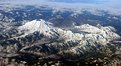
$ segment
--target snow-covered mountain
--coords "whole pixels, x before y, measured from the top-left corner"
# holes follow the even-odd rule
[[[101,26],[102,25],[95,27],[97,26],[92,26],[88,24],[86,24],[78,26],[70,27],[73,28],[69,30],[65,29],[66,30],[56,27],[53,26],[41,19],[40,21],[35,20],[28,22],[27,22],[23,25],[17,28],[20,29],[18,30],[25,31],[26,36],[27,35],[26,33],[30,34],[28,33],[33,33],[37,31],[46,36],[52,36],[54,34],[55,34],[54,36],[57,36],[58,33],[58,36],[62,37],[64,39],[65,37],[65,39],[80,40],[85,37],[87,36],[92,37],[94,38],[95,36],[99,37],[97,36],[102,36],[103,38],[101,39],[111,40],[115,39],[119,39],[120,37],[119,35],[114,32],[115,30],[116,32],[116,29],[110,26],[105,27]],[[72,32],[75,30],[77,32]]]
[[[87,2],[87,0],[83,1],[84,0],[77,1],[79,0],[40,0],[42,1],[34,0],[20,0],[22,1],[16,0],[11,0],[7,1],[7,0],[2,1],[4,0],[0,1],[0,57],[5,57],[14,58],[18,61],[23,62],[23,61],[27,62],[27,63],[31,61],[27,59],[32,59],[34,62],[33,57],[34,59],[36,58],[40,60],[38,61],[41,61],[45,59],[50,60],[51,58],[59,60],[61,59],[74,61],[73,60],[83,59],[87,60],[88,59],[96,58],[96,59],[108,57],[110,58],[115,56],[120,55],[120,48],[121,48],[120,44],[121,36],[121,12],[120,7],[115,8],[115,6],[113,5],[108,5],[108,7],[104,1],[108,1],[104,0],[103,2],[99,3],[97,3],[103,0],[94,0],[92,5],[91,3],[93,2]],[[105,5],[107,6],[105,8],[104,5]],[[80,2],[84,2],[83,4]],[[101,3],[105,4],[103,5]]]
[[[37,32],[36,31],[41,33],[45,35],[46,36],[50,37],[53,33],[51,30],[51,28],[50,24],[45,22],[45,21],[41,19],[40,21],[35,20],[25,23],[25,25],[21,26],[18,28],[19,30],[24,31],[25,35],[25,36],[31,33]]]
[[[28,49],[36,48],[37,49],[36,47],[42,47],[37,50],[41,51],[37,53],[46,53],[47,51],[47,54],[51,53],[53,53],[56,49],[56,52],[61,54],[62,52],[62,51],[66,53],[72,53],[72,55],[74,54],[78,54],[78,53],[80,50],[78,51],[79,47],[80,49],[83,48],[88,49],[92,46],[96,47],[97,45],[104,46],[111,42],[113,40],[120,39],[120,37],[117,33],[113,32],[116,30],[113,27],[109,26],[104,27],[102,26],[101,25],[96,27],[97,26],[88,25],[90,24],[85,24],[80,26],[76,26],[72,27],[74,29],[63,29],[49,25],[45,21],[41,19],[40,21],[32,20],[34,21],[27,22],[23,25],[17,28],[21,31],[25,31],[26,35],[30,35],[28,34],[33,33],[37,31],[41,34],[42,34],[50,39],[56,41],[53,43],[54,42],[47,44],[49,43],[42,45],[44,44],[40,45],[42,44],[33,45],[30,47],[25,47],[22,49],[20,50],[23,52],[28,52],[33,51],[31,52],[38,52],[35,49],[31,50]],[[55,38],[57,39],[50,38],[50,36]],[[84,51],[81,50],[81,54],[82,53],[85,51],[83,50]],[[43,48],[44,45],[46,45],[45,47],[47,48]],[[43,51],[42,50],[46,52],[40,52]],[[58,41],[58,43],[55,42]],[[62,44],[61,42],[62,40]],[[91,51],[93,51],[92,49]],[[44,29],[46,30],[43,30]],[[45,41],[46,43],[46,40]],[[88,46],[89,45],[91,46]],[[49,50],[49,53],[48,52]]]

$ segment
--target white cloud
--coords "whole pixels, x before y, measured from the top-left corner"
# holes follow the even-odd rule
[[[76,10],[74,11],[79,12],[84,9],[89,9],[87,10],[94,12],[92,13],[96,13],[97,10],[102,10],[109,11],[110,14],[121,15],[121,6],[120,8],[121,4],[120,6],[121,1],[119,0],[94,0],[88,1],[90,0],[86,1],[88,0],[4,0],[0,2],[0,4],[5,3],[7,3],[8,5],[8,3],[15,6],[18,5],[35,5],[33,6],[37,5],[35,6],[41,6],[45,5],[57,10],[62,10],[66,8],[68,8],[72,10]],[[72,3],[67,3],[68,1]],[[60,2],[61,1],[63,2]]]

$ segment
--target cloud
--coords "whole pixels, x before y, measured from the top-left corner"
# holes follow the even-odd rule
[[[121,0],[1,0],[0,3],[1,5],[2,3],[6,4],[4,3],[8,4],[8,3],[14,6],[19,5],[27,5],[40,6],[44,6],[42,5],[47,6],[48,6],[52,8],[57,10],[61,10],[67,8],[74,10],[78,10],[79,13],[82,9],[90,9],[94,12],[96,12],[92,10],[103,10],[108,11],[112,14],[120,15],[121,13],[121,9],[120,5],[121,7],[120,1],[121,3]]]

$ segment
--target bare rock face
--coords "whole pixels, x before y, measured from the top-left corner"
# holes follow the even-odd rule
[[[111,42],[109,41],[115,40],[120,38],[120,36],[114,32],[115,30],[114,28],[109,26],[105,27],[102,26],[98,27],[92,26],[88,24],[83,25],[79,26],[76,26],[73,28],[73,30],[63,30],[63,29],[55,27],[52,27],[52,25],[48,25],[44,24],[46,23],[44,20],[38,21],[34,21],[36,20],[29,22],[28,22],[24,25],[19,27],[20,30],[25,31],[27,32],[25,33],[27,33],[31,32],[32,33],[36,31],[37,31],[41,34],[42,34],[47,37],[51,40],[55,42],[50,42],[43,44],[35,44],[29,47],[25,47],[21,49],[21,51],[25,51],[26,53],[26,51],[30,52],[32,51],[36,53],[38,53],[38,51],[41,55],[41,52],[45,54],[45,55],[49,53],[51,54],[55,53],[59,53],[60,54],[64,52],[65,53],[72,53],[72,55],[74,54],[78,54],[82,53],[83,55],[83,51],[89,50],[91,47],[91,46],[96,48],[99,44],[99,46],[103,46],[107,45],[107,43]],[[74,32],[72,31],[75,30],[79,31],[78,32]],[[47,31],[43,31],[44,28]],[[42,24],[42,23],[41,22],[45,22],[45,23]],[[39,24],[33,24],[36,23],[37,23]],[[57,39],[54,39],[55,37]],[[45,42],[47,41],[45,40],[44,40]],[[40,25],[39,23],[40,23],[41,23]],[[42,27],[43,25],[43,29]],[[26,35],[28,34],[24,34]],[[54,38],[52,38],[53,36]],[[32,28],[33,27],[35,28]],[[32,49],[34,50],[31,50]]]
[[[23,8],[20,6],[9,6],[5,6],[0,4],[0,54],[0,65],[3,66],[24,66],[28,65],[28,66],[32,65],[39,66],[73,66],[88,65],[97,66],[97,65],[101,66],[106,65],[110,66],[114,64],[119,64],[120,66],[121,52],[121,44],[120,40],[121,38],[119,34],[121,34],[120,31],[116,31],[121,29],[119,28],[121,23],[120,16],[115,16],[104,11],[100,11],[99,14],[94,12],[94,13],[86,11],[86,9],[83,13],[82,11],[77,9],[73,11],[73,9],[67,8],[61,9],[63,10],[58,10],[58,8],[54,9],[50,7],[40,6],[42,7],[26,6]],[[101,22],[98,25],[97,22]],[[88,18],[90,15],[90,19]],[[95,17],[94,19],[92,18]]]
[[[102,26],[94,26],[87,24],[82,25],[78,26],[71,27],[70,29],[64,29],[56,27],[55,28],[52,24],[41,19],[40,21],[35,20],[28,22],[24,22],[26,23],[22,25],[17,28],[14,29],[14,35],[10,37],[5,35],[6,36],[1,35],[6,38],[6,40],[2,40],[2,44],[4,44],[0,46],[1,48],[1,52],[9,54],[5,56],[9,57],[16,56],[17,56],[22,53],[27,53],[32,54],[45,58],[55,58],[59,57],[60,58],[62,57],[70,59],[81,57],[78,59],[80,59],[86,56],[87,53],[92,54],[90,53],[95,53],[94,56],[98,53],[104,52],[111,53],[111,52],[110,48],[107,47],[111,40],[112,41],[118,39],[120,39],[120,36],[116,33],[114,32],[116,31],[113,27],[109,26],[104,27]],[[4,54],[1,54],[1,56],[4,56]],[[76,32],[74,31],[75,29],[76,31]],[[13,31],[12,29],[11,32]],[[16,33],[15,31],[16,29]],[[118,53],[117,51],[116,53]],[[90,58],[90,55],[89,56]]]

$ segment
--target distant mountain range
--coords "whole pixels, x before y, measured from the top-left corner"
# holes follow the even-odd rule
[[[74,8],[55,7],[44,5],[39,6],[25,5],[16,5],[4,4],[0,5],[0,53],[0,57],[7,57],[11,58],[15,57],[17,59],[22,59],[19,61],[23,61],[28,62],[29,60],[23,55],[32,55],[31,58],[35,58],[33,57],[35,56],[40,58],[40,60],[53,58],[54,59],[62,58],[68,60],[75,60],[95,58],[101,57],[99,58],[105,57],[105,56],[110,58],[111,57],[116,55],[120,55],[120,50],[121,30],[121,15],[119,14],[115,14],[109,11],[101,9],[79,8],[79,10]]]

